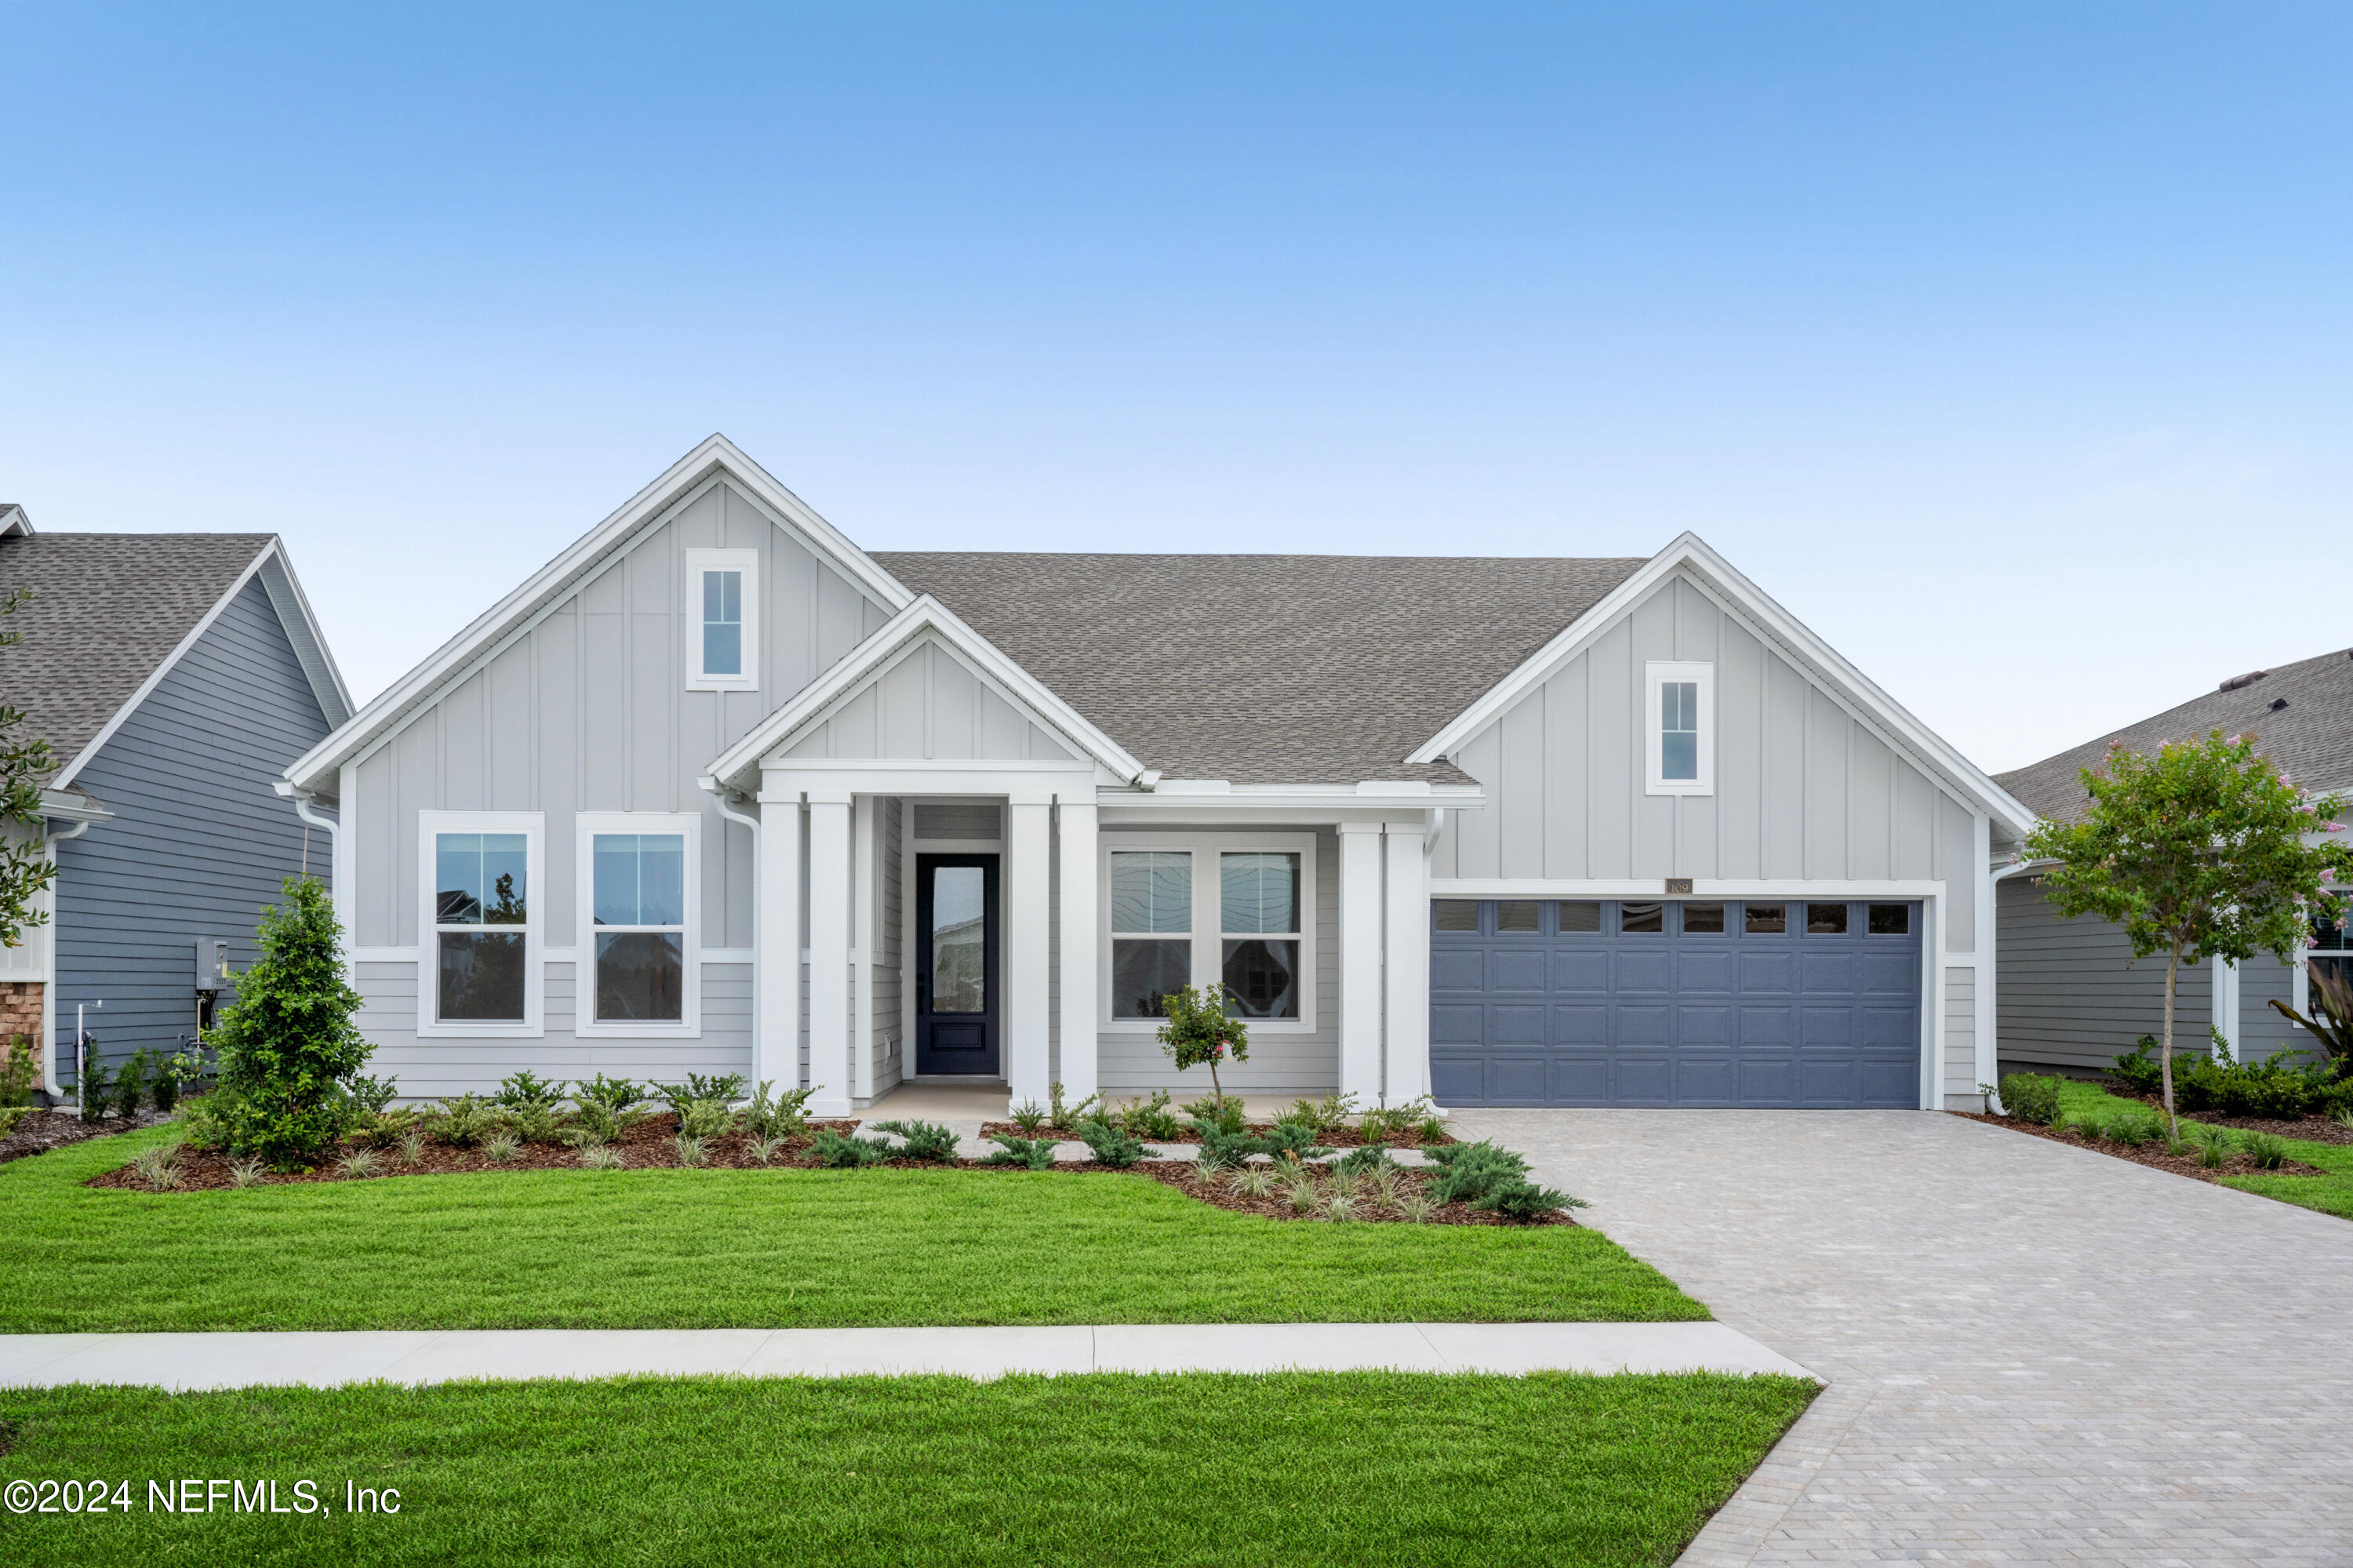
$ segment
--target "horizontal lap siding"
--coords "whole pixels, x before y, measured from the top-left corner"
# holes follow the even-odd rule
[[[2143,1034],[2161,1033],[2166,960],[2161,953],[2135,961],[2122,927],[2088,916],[2063,919],[2052,909],[2040,885],[2021,875],[1999,884],[1997,943],[2000,981],[1997,995],[1999,1056],[2005,1069],[2024,1065],[2105,1071]],[[2177,983],[2177,1049],[2206,1050],[2211,1013],[2211,965],[2182,967]],[[2250,992],[2256,989],[2242,979],[2241,1018],[2253,1022]]]
[[[744,963],[703,965],[702,1038],[689,1040],[578,1039],[568,1033],[577,994],[574,963],[558,961],[547,964],[546,1034],[540,1038],[418,1038],[414,1028],[417,999],[416,966],[401,963],[361,962],[354,982],[366,1001],[358,1023],[376,1047],[369,1070],[377,1076],[393,1076],[403,1100],[438,1099],[466,1093],[492,1093],[501,1079],[525,1068],[545,1077],[577,1081],[600,1073],[648,1081],[679,1082],[689,1073],[750,1075],[752,1068],[753,969]]]
[[[76,1006],[103,1001],[88,1024],[109,1062],[142,1048],[169,1053],[195,1027],[195,938],[226,938],[235,968],[256,960],[255,929],[263,908],[280,902],[283,878],[307,868],[324,882],[331,872],[326,833],[310,831],[273,786],[282,769],[324,737],[330,726],[266,589],[258,578],[248,583],[75,779],[115,815],[58,846],[57,1015],[61,1039],[70,1043]]]
[[[881,624],[886,612],[732,487],[720,484],[672,514],[544,618],[444,691],[358,766],[352,816],[356,940],[363,948],[430,946],[418,916],[417,814],[425,810],[539,811],[544,815],[544,885],[533,895],[548,948],[575,948],[578,811],[699,812],[702,822],[700,947],[747,950],[754,945],[753,832],[723,818],[696,780],[709,762]],[[543,1042],[427,1041],[430,1073],[491,1058],[574,1077],[558,1060],[677,1062],[679,1070],[749,1072],[749,966],[704,968],[702,1042],[573,1038],[568,964],[550,968]],[[687,691],[689,651],[701,625],[686,552],[712,548],[757,550],[758,690],[723,693]],[[387,1041],[415,1037],[415,965],[406,989],[373,1001],[367,1029]],[[719,976],[742,973],[741,997]]]
[[[1250,1061],[1219,1068],[1219,1078],[1229,1092],[1324,1094],[1337,1087],[1339,987],[1337,833],[1326,828],[1316,832],[1314,902],[1315,1028],[1305,1034],[1254,1033],[1250,1044]],[[1131,1095],[1166,1088],[1181,1099],[1209,1091],[1209,1073],[1199,1067],[1180,1075],[1152,1034],[1104,1031],[1098,1041],[1100,1082],[1107,1094]],[[1122,829],[1104,829],[1102,836],[1115,847]],[[1238,838],[1246,837],[1245,830],[1231,830]]]

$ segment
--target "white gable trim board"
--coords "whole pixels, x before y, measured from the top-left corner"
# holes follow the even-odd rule
[[[1290,1080],[1253,1089],[1407,1099],[1430,1087],[1433,951],[1459,989],[1468,946],[1436,928],[1433,899],[1480,904],[1494,954],[1509,958],[1530,899],[1560,906],[1537,933],[1575,967],[1588,905],[1608,904],[1612,932],[1704,936],[1708,905],[1774,899],[1904,906],[1919,972],[1872,1005],[1882,1031],[1898,1001],[1917,1044],[1917,1105],[1936,1107],[1972,1086],[1991,1022],[1987,850],[2024,830],[2018,804],[1692,535],[1680,538],[1399,765],[1451,760],[1478,783],[1368,779],[1344,785],[1166,779],[934,599],[912,593],[721,437],[712,437],[289,768],[288,791],[339,803],[332,859],[379,1064],[417,1097],[486,1088],[520,1068],[577,1080],[599,1070],[669,1081],[695,1070],[814,1087],[813,1111],[851,1114],[919,1070],[918,881],[927,853],[988,856],[1002,964],[990,1007],[1008,1099],[1041,1098],[1054,1077],[1076,1094],[1193,1087],[1134,1045],[1149,1025],[1111,1016],[1110,853],[1117,846],[1184,845],[1196,852],[1190,979],[1219,979],[1231,937],[1219,912],[1222,846],[1281,844],[1303,864],[1299,1016],[1261,1025]],[[433,1020],[432,823],[533,822],[529,1015],[498,1030]],[[669,933],[682,946],[682,1016],[650,1027],[596,1019],[593,834],[649,822],[688,842],[687,916]],[[704,671],[700,569],[744,571],[742,673]],[[1663,681],[1691,694],[1672,758],[1603,692],[1656,712]],[[997,821],[996,837],[923,838],[918,811]],[[1491,1012],[1524,1029],[1534,1016],[1500,980]],[[1800,799],[1761,771],[1768,762],[1808,781]],[[796,585],[772,592],[789,546]],[[1780,822],[1799,851],[1766,842]]]

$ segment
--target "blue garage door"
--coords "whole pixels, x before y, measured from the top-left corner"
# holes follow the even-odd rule
[[[1920,1097],[1921,906],[1914,902],[1438,900],[1432,905],[1431,1066],[1435,1097],[1442,1106],[1915,1107]]]

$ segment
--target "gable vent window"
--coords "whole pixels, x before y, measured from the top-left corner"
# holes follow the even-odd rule
[[[757,552],[749,550],[696,550],[687,552],[685,620],[687,624],[689,688],[702,690],[748,690],[757,688]]]
[[[1713,793],[1713,663],[1687,662],[1654,662],[1646,665],[1647,793],[1704,795]]]

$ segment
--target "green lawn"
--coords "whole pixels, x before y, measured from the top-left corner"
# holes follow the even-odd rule
[[[1571,1227],[1426,1226],[1282,1222],[1218,1210],[1144,1177],[942,1171],[625,1171],[445,1175],[181,1193],[90,1189],[81,1182],[168,1135],[161,1128],[93,1140],[0,1167],[0,1332],[290,1329],[791,1327],[1118,1322],[1704,1319],[1706,1309],[1597,1231]]]
[[[1014,1378],[985,1385],[944,1377],[824,1381],[636,1380],[165,1394],[118,1388],[0,1393],[1,1478],[131,1481],[131,1513],[0,1517],[16,1560],[48,1563],[735,1563],[1204,1564],[1408,1563],[1667,1564],[1808,1404],[1815,1386],[1800,1379],[1712,1375],[1485,1377],[1359,1373]],[[226,1486],[210,1514],[147,1512],[149,1478],[279,1481],[278,1505],[290,1510],[306,1478],[332,1515],[236,1513]],[[344,1512],[345,1482],[400,1493],[397,1516]]]
[[[2223,1177],[2221,1184],[2353,1220],[2353,1145],[2338,1145],[2284,1139],[2292,1158],[2322,1170],[2320,1176],[2276,1175]],[[2062,1085],[2062,1115],[2071,1119],[2105,1121],[2129,1112],[2150,1114],[2150,1108],[2140,1102],[2116,1097],[2094,1084],[2069,1080]],[[2197,1125],[2197,1118],[2183,1117],[2184,1126]]]

